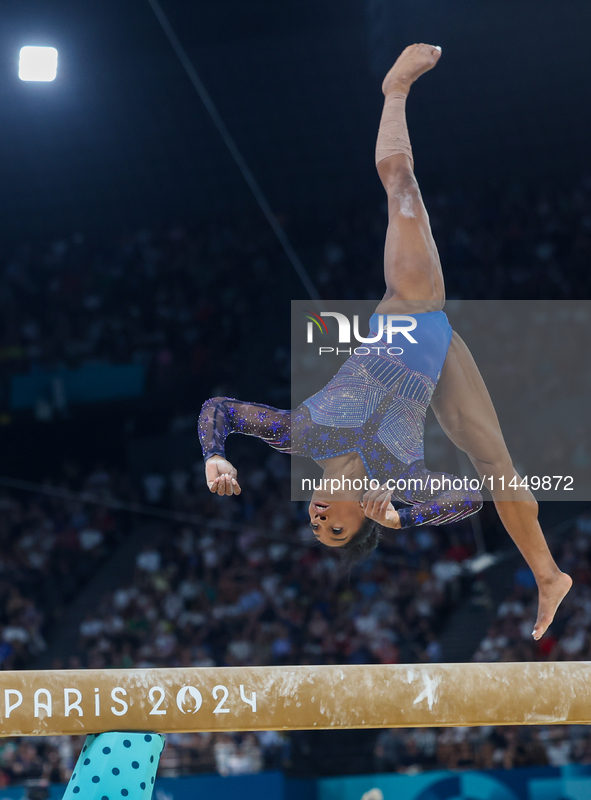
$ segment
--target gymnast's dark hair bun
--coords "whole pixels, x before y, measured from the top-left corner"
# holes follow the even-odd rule
[[[339,575],[349,574],[356,565],[368,558],[378,545],[380,539],[389,529],[369,518],[365,518],[358,531],[346,544],[339,548],[340,561],[338,571]]]

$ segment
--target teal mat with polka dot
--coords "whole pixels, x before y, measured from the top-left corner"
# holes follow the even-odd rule
[[[165,741],[163,736],[157,734],[110,732],[88,736],[62,800],[150,800],[160,757]]]

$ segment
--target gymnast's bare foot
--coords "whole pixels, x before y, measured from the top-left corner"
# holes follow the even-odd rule
[[[408,46],[401,54],[384,79],[382,89],[384,95],[394,91],[408,93],[413,82],[420,76],[434,67],[441,55],[441,48],[421,43]]]
[[[532,635],[535,640],[539,640],[546,631],[553,619],[558,607],[572,586],[572,580],[568,574],[560,572],[558,576],[546,582],[538,582],[539,593],[538,614]]]

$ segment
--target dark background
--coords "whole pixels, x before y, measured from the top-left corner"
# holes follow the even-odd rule
[[[373,150],[381,106],[380,79],[399,51],[408,43],[423,41],[443,46],[443,59],[409,100],[409,121],[420,185],[434,191],[511,181],[533,181],[555,185],[588,171],[591,6],[584,0],[495,0],[438,2],[434,0],[165,0],[163,7],[237,143],[277,212],[321,219],[352,202],[373,201],[382,193],[373,166]],[[0,14],[1,214],[0,236],[4,244],[39,236],[58,236],[80,231],[96,234],[159,222],[189,219],[253,207],[253,199],[146,0],[92,0],[83,4],[66,0],[20,2],[4,0]],[[24,84],[17,78],[16,57],[22,44],[52,45],[59,49],[58,79],[52,84]]]

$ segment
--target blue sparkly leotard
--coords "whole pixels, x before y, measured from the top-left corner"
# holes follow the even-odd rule
[[[208,400],[203,406],[199,421],[199,435],[205,459],[215,454],[224,455],[225,440],[230,433],[237,432],[261,438],[275,449],[291,454],[307,456],[317,461],[352,452],[358,452],[370,479],[396,482],[393,498],[413,505],[398,510],[403,528],[424,524],[445,524],[475,513],[483,506],[480,492],[465,488],[461,480],[447,474],[430,472],[425,468],[423,443],[426,412],[440,376],[453,331],[443,311],[409,315],[417,324],[410,334],[414,342],[400,333],[394,334],[389,344],[385,333],[380,341],[357,349],[371,352],[351,356],[324,388],[306,400],[294,411],[281,410],[264,405],[218,397]],[[371,338],[378,333],[380,320],[378,314],[371,317]],[[462,489],[453,489],[453,480],[462,485]],[[435,487],[444,489],[435,494]]]

